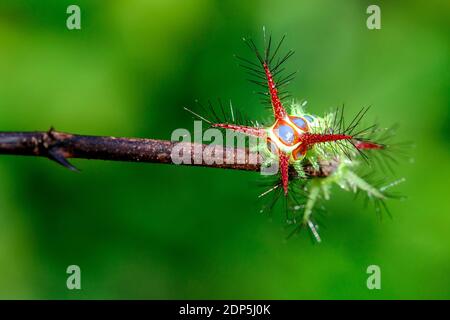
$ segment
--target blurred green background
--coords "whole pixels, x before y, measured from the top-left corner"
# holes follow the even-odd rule
[[[72,160],[83,172],[77,175],[46,159],[0,156],[0,298],[147,298],[154,299],[239,298],[254,299],[363,298],[450,298],[450,259],[449,146],[450,136],[449,89],[449,4],[442,1],[216,1],[201,0],[177,1],[112,1],[13,0],[0,2],[0,131],[46,130],[52,125],[59,130],[83,134],[145,137],[168,139],[175,128],[192,128],[192,119],[181,107],[194,105],[194,99],[232,99],[235,106],[258,120],[268,115],[232,54],[251,56],[240,39],[245,35],[261,40],[263,24],[277,37],[287,32],[286,47],[297,50],[288,66],[300,71],[290,89],[294,97],[308,100],[309,111],[320,114],[344,102],[351,113],[366,105],[373,105],[370,116],[385,124],[401,123],[400,140],[413,140],[417,146],[409,151],[415,163],[406,162],[397,168],[397,176],[407,178],[396,190],[409,197],[406,201],[390,201],[393,218],[379,221],[371,208],[365,209],[362,202],[336,188],[329,203],[325,227],[321,232],[323,243],[315,246],[305,233],[287,241],[282,210],[270,217],[258,214],[257,196],[259,175],[255,173],[161,165]],[[66,290],[66,268],[75,263],[82,269],[82,291]],[[66,27],[67,5],[79,4],[82,14],[82,30],[69,31]],[[373,31],[366,29],[367,5],[378,4],[381,8],[382,30]],[[382,291],[366,289],[367,265],[380,265],[382,273]]]

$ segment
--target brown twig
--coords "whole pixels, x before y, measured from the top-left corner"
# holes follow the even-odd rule
[[[223,147],[223,158],[228,160],[221,163],[214,162],[215,156],[214,152],[205,153],[203,152],[208,145],[192,143],[138,138],[121,138],[101,136],[89,136],[65,133],[56,131],[53,128],[46,132],[0,132],[0,154],[34,156],[46,157],[72,170],[78,171],[67,159],[72,158],[136,162],[173,164],[171,155],[175,146],[189,153],[187,157],[190,161],[182,165],[189,165],[252,171],[259,171],[261,167],[262,156],[245,149]],[[336,170],[337,162],[322,162],[318,170],[307,164],[304,168],[307,175],[314,177],[326,177]]]

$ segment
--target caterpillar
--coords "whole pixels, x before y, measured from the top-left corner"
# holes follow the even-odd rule
[[[345,190],[366,196],[366,202],[373,201],[376,213],[389,212],[385,201],[390,198],[401,198],[396,194],[387,190],[405,180],[400,179],[386,185],[384,181],[371,181],[371,174],[360,173],[367,163],[372,168],[377,164],[383,168],[391,168],[391,162],[396,162],[393,152],[397,146],[389,140],[395,135],[395,128],[382,128],[375,124],[362,129],[361,124],[370,107],[362,108],[349,122],[345,121],[343,106],[321,117],[305,111],[306,102],[287,101],[290,96],[285,87],[295,78],[295,72],[285,75],[284,63],[295,54],[292,49],[280,56],[280,51],[285,39],[285,35],[275,45],[271,35],[267,37],[264,27],[264,50],[260,52],[253,40],[244,38],[244,42],[256,57],[255,61],[237,56],[240,64],[251,77],[249,81],[263,88],[259,93],[272,112],[273,118],[271,123],[264,125],[250,121],[244,124],[241,117],[235,117],[236,112],[230,104],[231,118],[227,116],[221,103],[223,119],[214,110],[210,103],[211,110],[207,111],[214,121],[185,108],[197,117],[208,122],[211,127],[238,132],[245,135],[259,138],[259,142],[255,148],[257,152],[263,155],[263,166],[268,167],[276,163],[279,169],[276,177],[267,190],[260,194],[258,198],[266,198],[273,194],[272,200],[260,211],[272,210],[279,199],[285,199],[286,221],[294,226],[293,234],[306,226],[316,241],[321,242],[316,218],[317,202],[320,198],[329,200],[331,185],[336,184]],[[329,163],[333,169],[331,173],[319,177],[313,176],[304,170],[306,163],[319,171],[322,163]]]

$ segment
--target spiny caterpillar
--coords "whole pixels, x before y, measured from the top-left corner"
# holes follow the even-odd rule
[[[272,210],[278,199],[285,198],[286,220],[295,226],[294,232],[299,231],[301,227],[307,226],[316,240],[320,242],[316,218],[313,214],[319,198],[329,199],[331,185],[336,184],[345,190],[359,194],[364,193],[367,201],[373,200],[377,214],[384,210],[389,213],[384,200],[398,196],[386,191],[405,179],[401,179],[384,186],[379,182],[370,182],[370,175],[358,174],[365,162],[373,168],[373,162],[383,168],[391,168],[389,162],[395,160],[392,154],[395,145],[387,142],[394,135],[394,128],[382,129],[375,125],[361,129],[360,125],[369,108],[362,108],[349,123],[345,124],[343,107],[321,117],[305,112],[304,107],[306,102],[301,103],[285,101],[290,96],[283,88],[294,79],[295,72],[282,77],[284,69],[283,65],[295,52],[291,50],[279,58],[279,51],[286,36],[273,46],[271,35],[267,38],[264,28],[264,41],[265,47],[262,53],[258,50],[253,40],[243,39],[246,44],[256,56],[256,62],[238,56],[240,64],[252,77],[250,81],[264,88],[260,93],[273,112],[274,122],[266,127],[251,121],[244,124],[235,118],[233,109],[230,104],[232,116],[228,118],[221,103],[221,113],[214,111],[210,103],[210,110],[205,110],[214,122],[186,108],[190,112],[200,119],[208,122],[212,127],[235,131],[248,136],[258,137],[261,142],[253,149],[263,155],[263,166],[268,167],[277,162],[279,168],[276,180],[272,186],[258,197],[264,198],[273,193],[273,199],[261,211]],[[304,170],[306,165],[320,172],[324,164],[331,168],[326,174],[313,176]],[[224,120],[217,115],[222,113]]]

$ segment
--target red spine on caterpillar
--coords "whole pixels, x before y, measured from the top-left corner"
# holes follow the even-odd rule
[[[278,91],[269,68],[266,62],[264,62],[263,65],[266,77],[272,105],[275,118],[280,120],[284,119],[287,115],[287,113],[282,104],[278,96]]]
[[[266,137],[266,132],[264,129],[255,127],[247,126],[235,125],[231,124],[227,124],[223,123],[225,124],[211,124],[212,128],[213,127],[221,128],[238,132],[242,133],[249,136],[261,137],[262,138]]]
[[[361,141],[359,140],[354,143],[354,144],[357,149],[362,150],[378,150],[385,149],[386,147],[385,145],[381,144],[379,144],[367,141]]]
[[[288,193],[289,175],[289,158],[284,152],[280,152],[279,155],[279,160],[280,170],[282,181],[282,185],[285,197]]]
[[[308,133],[304,133],[304,134],[300,136],[300,141],[307,146],[311,146],[318,143],[330,142],[334,141],[345,140],[350,140],[354,137],[350,135],[340,134],[320,134]]]

